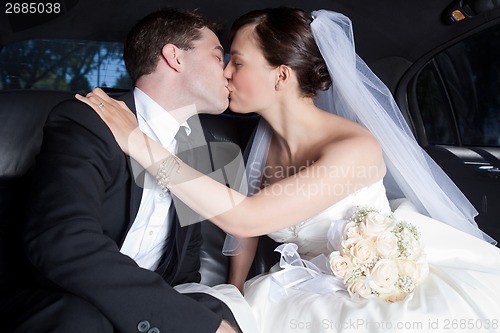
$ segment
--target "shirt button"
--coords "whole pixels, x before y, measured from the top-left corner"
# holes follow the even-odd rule
[[[160,330],[158,328],[154,327],[150,329],[147,333],[160,333]]]
[[[160,193],[159,196],[160,198],[164,198],[165,196],[165,194],[164,193]]]
[[[149,235],[151,235],[151,237],[154,233],[155,232],[151,230],[150,232],[149,230]]]
[[[150,328],[150,323],[146,320],[139,322],[138,326],[137,327],[138,331],[142,333],[147,332]]]

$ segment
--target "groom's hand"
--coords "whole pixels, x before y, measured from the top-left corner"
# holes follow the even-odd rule
[[[239,333],[240,331],[235,329],[234,327],[230,325],[227,321],[223,320],[217,331],[214,333]]]

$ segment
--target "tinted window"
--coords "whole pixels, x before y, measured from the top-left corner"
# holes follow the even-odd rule
[[[434,62],[429,62],[424,68],[417,78],[417,99],[425,129],[428,142],[432,144],[457,144],[454,129],[455,125],[452,111],[450,107],[446,93],[442,86],[440,76],[438,71],[436,71]]]
[[[418,107],[421,113],[428,141],[432,144],[454,144],[484,146],[500,146],[500,27],[494,27],[454,45],[436,56],[427,64],[419,74],[416,81],[416,90]]]
[[[5,46],[0,53],[0,89],[38,89],[80,91],[88,91],[97,86],[113,88],[131,89],[131,82],[126,71],[122,57],[123,44],[118,43],[66,40],[31,40]]]

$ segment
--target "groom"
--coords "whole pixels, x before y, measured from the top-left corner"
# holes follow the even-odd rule
[[[199,282],[199,249],[202,242],[199,223],[183,226],[179,223],[170,194],[161,192],[149,175],[142,174],[144,187],[138,187],[128,156],[124,155],[108,128],[94,111],[75,99],[58,105],[50,114],[44,129],[44,139],[34,176],[34,183],[24,235],[24,245],[36,287],[13,295],[4,309],[2,327],[14,332],[226,332],[237,332],[237,325],[229,308],[216,298],[203,294],[179,294],[172,286],[188,282]],[[197,14],[171,9],[149,14],[130,31],[124,49],[124,60],[136,88],[121,99],[137,114],[141,129],[174,152],[178,149],[175,136],[181,125],[187,132],[191,130],[183,117],[170,111],[189,106],[187,110],[195,110],[199,113],[222,113],[228,106],[227,80],[223,76],[223,50],[211,24]]]

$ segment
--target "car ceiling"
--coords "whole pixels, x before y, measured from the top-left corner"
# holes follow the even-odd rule
[[[388,58],[399,59],[403,62],[412,63],[431,50],[451,39],[471,31],[476,26],[494,18],[498,20],[500,13],[499,9],[449,25],[444,24],[442,18],[443,11],[449,6],[451,0],[271,0],[238,1],[224,0],[178,0],[172,1],[155,0],[58,0],[68,8],[64,14],[43,23],[44,17],[40,15],[34,16],[27,14],[5,14],[3,10],[0,15],[0,46],[16,41],[35,38],[66,38],[119,41],[123,41],[129,28],[140,18],[153,11],[169,6],[191,9],[196,9],[210,19],[223,24],[226,30],[220,40],[227,49],[227,32],[233,20],[242,14],[253,9],[283,6],[303,8],[308,11],[319,9],[331,9],[347,15],[353,22],[357,51],[369,64],[374,66]]]

